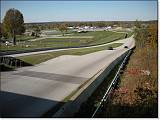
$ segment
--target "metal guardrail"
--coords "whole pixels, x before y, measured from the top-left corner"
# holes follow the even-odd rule
[[[94,117],[100,108],[103,102],[106,101],[112,90],[113,90],[119,76],[120,71],[123,67],[124,66],[126,61],[130,54],[131,54],[132,50],[129,50],[129,51],[123,60],[118,70],[111,83],[104,95],[100,102],[100,103],[92,115],[92,119]]]

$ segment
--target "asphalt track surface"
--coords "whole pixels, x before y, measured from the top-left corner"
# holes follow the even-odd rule
[[[46,112],[50,108],[52,108],[58,104],[56,103],[62,103],[64,99],[80,86],[82,84],[89,79],[95,75],[98,71],[111,64],[111,62],[120,56],[129,49],[133,48],[135,46],[135,42],[132,35],[132,37],[114,42],[120,43],[124,43],[122,46],[118,47],[113,50],[105,50],[84,55],[80,56],[65,55],[55,58],[34,66],[28,67],[20,68],[14,71],[6,72],[1,72],[1,91],[2,89],[1,96],[3,105],[3,111],[2,115],[14,116],[23,117],[36,117],[41,115]],[[128,46],[130,48],[124,48],[124,46]]]

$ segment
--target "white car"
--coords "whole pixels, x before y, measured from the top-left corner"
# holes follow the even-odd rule
[[[8,41],[6,41],[5,44],[6,46],[11,45],[12,45],[12,43]]]

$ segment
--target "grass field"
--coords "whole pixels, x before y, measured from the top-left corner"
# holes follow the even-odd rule
[[[93,39],[92,39],[85,44],[92,45],[101,44],[111,42],[116,40],[121,39],[125,37],[125,33],[118,33],[110,31],[96,31],[94,32],[79,33],[75,33],[74,35],[71,36],[93,36]]]
[[[92,48],[86,48],[78,49],[70,50],[66,50],[55,52],[50,52],[39,54],[25,56],[19,57],[17,58],[20,59],[24,61],[33,65],[38,64],[40,63],[56,57],[63,55],[82,55],[94,52],[108,49],[109,45],[110,46],[114,48],[122,45],[122,43],[115,43],[113,44],[104,46]]]
[[[72,38],[48,38],[40,40],[34,41],[28,41],[29,38],[25,37],[24,37],[19,41],[23,41],[24,42],[20,42],[15,46],[6,46],[2,44],[1,47],[1,51],[5,51],[14,50],[18,51],[19,50],[28,50],[38,48],[53,48],[64,47],[81,46],[85,45],[86,46],[102,44],[107,43],[121,39],[123,39],[125,35],[125,33],[119,33],[108,31],[94,31],[96,32],[79,33],[75,33],[70,36],[70,37],[74,37]],[[93,38],[77,38],[79,36],[93,36]],[[19,38],[17,39],[20,39],[20,35]],[[75,36],[76,38],[74,38]]]
[[[17,42],[22,41],[20,42],[25,41],[32,39],[35,39],[35,37],[33,36],[22,35],[18,35],[16,36]]]
[[[58,35],[62,34],[61,31],[57,30],[59,29],[55,29],[53,30],[49,29],[47,30],[42,30],[43,33],[47,35]],[[68,31],[64,33],[66,34],[72,34],[74,32],[71,30],[66,30]]]
[[[14,50],[18,51],[19,50],[28,50],[38,48],[52,48],[67,47],[76,46],[85,45],[85,43],[89,40],[91,39],[89,38],[85,39],[87,38],[46,38],[46,39],[34,41],[30,42],[32,41],[26,41],[15,46],[9,46],[1,45],[1,51],[5,51]],[[29,47],[26,47],[27,46]]]

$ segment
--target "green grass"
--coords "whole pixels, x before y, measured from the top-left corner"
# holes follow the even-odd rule
[[[88,40],[90,40],[89,38],[85,39],[86,38],[64,38],[66,39],[62,38],[47,38],[45,39],[31,42],[29,41],[24,42],[26,43],[19,43],[18,45],[14,46],[9,46],[1,45],[1,51],[5,51],[14,50],[18,51],[19,50],[28,50],[36,48],[52,48],[67,47],[76,46],[85,45]],[[26,47],[27,44],[30,47]]]
[[[16,38],[18,42],[21,41],[22,42],[23,41],[27,41],[31,39],[32,39],[36,38],[33,36],[21,35],[17,35]]]
[[[55,48],[58,47],[62,47],[75,46],[86,45],[86,42],[90,41],[92,39],[88,38],[48,38],[41,40],[32,42],[32,44],[39,46],[46,47],[51,47]]]
[[[16,38],[17,42],[23,42],[33,39],[37,38],[33,36],[23,35],[16,35]],[[10,40],[6,40],[12,42],[12,38],[11,37],[7,38]]]
[[[122,45],[122,43],[115,43],[113,44],[104,46],[92,48],[84,48],[80,49],[68,50],[58,51],[54,52],[50,52],[39,54],[24,56],[18,57],[18,59],[20,59],[24,61],[33,65],[38,64],[40,63],[56,57],[63,55],[82,55],[90,53],[99,51],[108,49],[109,45],[110,46],[114,48]]]
[[[81,46],[85,45],[87,46],[101,44],[108,43],[116,40],[123,39],[125,35],[124,33],[117,33],[109,31],[94,31],[96,32],[79,33],[75,33],[70,36],[93,36],[93,38],[47,38],[42,40],[32,41],[28,41],[29,38],[25,37],[22,40],[20,36],[16,39],[21,39],[21,41],[25,41],[19,43],[15,46],[6,46],[2,44],[1,47],[1,51],[5,51],[14,50],[18,51],[19,50],[28,50],[38,48],[51,48],[66,47],[77,46]],[[25,40],[26,38],[26,42]]]
[[[88,45],[93,45],[106,43],[114,41],[120,39],[124,38],[125,34],[123,33],[118,33],[110,31],[93,31],[95,32],[90,31],[92,32],[80,33],[76,33],[73,35],[71,36],[93,36],[93,40],[92,38],[89,42],[88,40]]]
[[[126,32],[128,33],[128,37],[131,37],[133,34],[133,32],[131,31]]]
[[[50,32],[45,32],[46,35],[59,35],[63,33],[57,29],[52,30],[54,29],[49,29],[47,30],[43,30],[44,33],[44,31],[48,31]],[[68,31],[64,33],[66,34],[72,34],[74,32],[71,30],[66,30]]]

